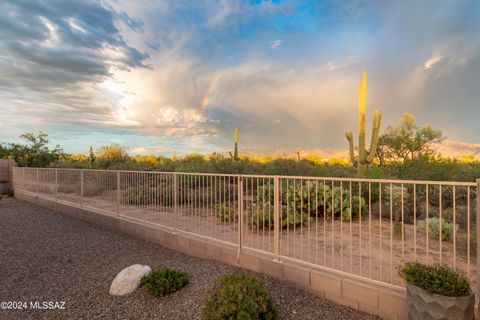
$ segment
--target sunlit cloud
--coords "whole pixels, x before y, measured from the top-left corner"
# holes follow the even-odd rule
[[[436,56],[434,56],[430,57],[424,64],[424,69],[427,70],[431,69],[443,59],[443,57],[434,55]]]

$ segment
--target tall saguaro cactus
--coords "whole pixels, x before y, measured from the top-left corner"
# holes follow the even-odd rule
[[[234,151],[233,155],[230,151],[229,153],[231,157],[234,161],[238,161],[239,160],[238,149],[238,128],[235,129],[234,144]]]
[[[359,132],[358,137],[358,157],[355,157],[354,150],[353,133],[350,131],[345,134],[349,144],[349,149],[350,159],[354,167],[356,167],[359,176],[363,175],[368,167],[372,162],[375,157],[377,148],[379,132],[380,132],[381,120],[382,115],[379,111],[375,110],[374,113],[370,146],[369,150],[366,149],[365,136],[365,123],[366,101],[367,74],[365,70],[363,73],[363,78],[359,86],[358,109],[358,128]]]

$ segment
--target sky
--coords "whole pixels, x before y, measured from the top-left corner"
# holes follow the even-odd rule
[[[235,127],[239,128],[240,148],[261,148],[281,146],[294,146],[310,148],[346,148],[345,131],[356,130],[358,85],[364,69],[368,72],[367,101],[367,135],[371,125],[373,109],[383,112],[383,128],[394,123],[405,112],[414,113],[419,124],[427,123],[442,131],[449,139],[480,143],[480,0],[373,1],[239,1],[235,0],[203,1],[115,1],[55,0],[49,1],[1,0],[0,7],[0,142],[18,142],[22,132],[47,131],[53,144],[60,144],[67,153],[87,153],[90,145],[96,148],[104,144],[117,143],[127,146],[130,154],[177,154],[223,152],[232,149]]]

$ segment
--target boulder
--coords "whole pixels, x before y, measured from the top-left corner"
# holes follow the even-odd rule
[[[151,268],[148,266],[144,266],[139,264],[135,264],[122,270],[115,278],[112,283],[109,291],[110,295],[114,295],[118,296],[127,294],[132,292],[138,287],[140,283],[140,279],[151,272]]]

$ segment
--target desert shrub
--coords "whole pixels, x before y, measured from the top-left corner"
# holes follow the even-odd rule
[[[273,183],[267,182],[257,187],[257,195],[260,200],[269,203],[273,204],[274,200],[274,187]]]
[[[224,276],[216,280],[215,286],[207,296],[202,313],[202,320],[270,320],[278,319],[278,314],[273,300],[267,290],[263,281],[255,277],[242,273]]]
[[[247,223],[250,229],[254,230],[269,229],[273,229],[274,225],[274,210],[273,206],[268,203],[262,203],[260,206],[255,203],[248,203],[244,208],[244,219]]]
[[[439,239],[440,234],[441,233],[441,240],[444,241],[452,240],[454,234],[454,226],[452,223],[446,222],[443,218],[441,219],[434,217],[428,219],[428,232],[429,236],[433,239]],[[422,220],[417,222],[417,228],[420,230],[426,231],[426,220]],[[455,227],[457,232],[458,228],[458,225]],[[441,228],[441,232],[440,232],[440,228]],[[440,226],[441,223],[441,227]]]
[[[332,216],[348,220],[357,217],[360,211],[365,212],[366,202],[364,198],[356,195],[351,195],[349,189],[329,185],[314,181],[305,181],[300,183],[293,183],[283,188],[282,197],[284,204],[290,208],[295,208],[295,212],[302,212],[306,214],[310,213],[311,216],[321,215],[325,212],[328,218]],[[350,206],[350,197],[352,201]]]
[[[126,147],[120,145],[116,143],[113,143],[108,145],[104,145],[97,149],[96,153],[98,157],[98,161],[106,161],[112,163],[116,163],[121,162],[127,160],[127,156]]]
[[[233,203],[227,203],[223,202],[216,205],[216,214],[219,219],[223,222],[235,222],[238,220],[238,216],[236,212],[235,211],[235,207]]]
[[[171,192],[164,192],[160,186],[156,187],[148,186],[134,186],[128,188],[122,193],[121,200],[121,204],[134,205],[150,205],[148,204],[168,205],[172,204],[172,196]]]
[[[84,184],[83,189],[83,195],[86,197],[91,197],[99,195],[104,191],[102,185],[94,183],[89,183],[91,184]]]
[[[282,210],[282,228],[290,228],[294,226],[305,225],[306,225],[311,218],[309,215],[300,211],[295,211],[291,209],[287,209],[287,207],[283,206],[281,210]]]
[[[184,272],[164,267],[164,268],[153,271],[148,274],[141,279],[140,284],[141,285],[146,287],[150,293],[156,296],[165,296],[179,290],[183,287],[189,282],[188,275]]]
[[[251,230],[274,229],[274,206],[264,202],[258,205],[255,203],[248,203],[244,209],[244,219]],[[281,228],[284,228],[302,225],[306,225],[310,218],[307,214],[300,211],[294,211],[293,208],[287,210],[288,207],[284,206],[278,210],[281,210],[282,215]]]
[[[265,164],[263,170],[264,174],[275,175],[292,175],[309,176],[313,174],[314,165],[310,162],[306,160],[302,160],[300,161],[292,159],[282,158],[277,159],[273,159]]]
[[[332,202],[332,192],[330,192],[326,200],[327,202],[326,210],[329,215],[331,215],[333,211],[334,216],[341,216],[342,221],[348,221],[352,219],[358,218],[360,211],[363,215],[367,212],[366,207],[366,202],[365,198],[355,195],[350,195],[350,190],[342,190],[338,187],[334,187],[333,193],[334,197]],[[350,196],[351,196],[351,208],[350,205]],[[342,195],[342,199],[340,199],[340,195]]]
[[[435,264],[433,265],[426,265],[418,263],[410,262],[404,264],[399,270],[400,275],[406,282],[416,286],[432,294],[437,294],[445,296],[454,297],[468,296],[472,293],[469,280],[467,277],[453,270],[447,266]]]
[[[308,205],[310,202],[310,209],[314,210],[322,205],[323,205],[323,190],[329,187],[313,181],[300,181],[294,182],[288,181],[282,188],[282,200],[284,204],[289,206],[289,208],[295,208],[296,211],[301,211],[308,212]]]
[[[384,185],[382,192],[383,200],[389,207],[391,202],[392,206],[392,210],[394,215],[393,219],[397,222],[401,221],[402,198],[403,196],[403,204],[404,208],[405,208],[409,198],[409,193],[407,188],[403,186],[395,184],[390,185]]]
[[[242,157],[238,162],[219,154],[213,154],[208,156],[196,155],[190,155],[179,158],[175,157],[171,158],[146,156],[147,157],[132,157],[128,156],[112,157],[121,161],[104,160],[99,153],[99,158],[92,164],[92,168],[99,169],[142,170],[148,171],[152,170],[168,172],[198,172],[221,173],[248,174],[295,175],[329,177],[357,177],[356,169],[342,162],[333,164],[323,161],[304,159],[300,161],[295,159],[266,157],[261,158],[255,157]],[[414,161],[410,160],[403,163],[386,163],[381,166],[371,166],[366,173],[367,178],[374,178],[446,181],[473,181],[480,176],[480,161],[465,163],[456,160],[442,159],[421,159]],[[54,167],[77,168],[89,168],[89,162],[78,157],[65,155],[59,158],[57,162],[50,164]]]

